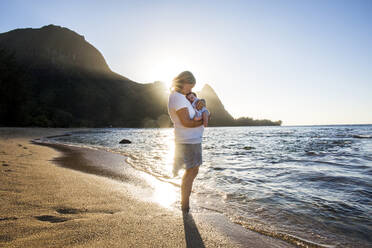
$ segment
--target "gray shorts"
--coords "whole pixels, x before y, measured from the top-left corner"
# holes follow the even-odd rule
[[[179,170],[183,168],[185,169],[189,169],[202,164],[202,147],[201,143],[195,144],[184,144],[176,143],[175,146],[174,165],[174,169]]]

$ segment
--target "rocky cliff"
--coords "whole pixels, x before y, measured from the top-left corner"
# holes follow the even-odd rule
[[[67,127],[76,126],[99,127],[111,126],[118,127],[162,127],[170,125],[167,109],[167,96],[166,89],[163,83],[157,82],[146,84],[140,84],[111,71],[104,58],[100,52],[80,35],[64,27],[49,25],[38,29],[27,28],[14,30],[0,34],[0,126],[36,126]],[[205,85],[199,96],[206,99],[213,116],[211,126],[233,125],[237,123],[225,109],[215,92],[209,85]]]

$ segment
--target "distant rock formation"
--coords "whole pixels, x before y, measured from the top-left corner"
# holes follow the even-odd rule
[[[233,125],[235,120],[234,119],[225,109],[222,103],[217,95],[210,85],[206,84],[205,84],[201,91],[197,93],[199,98],[203,98],[205,99],[207,103],[207,107],[212,114],[211,119],[209,123],[210,126],[224,126]]]
[[[171,125],[167,111],[167,100],[168,94],[164,83],[160,82],[145,84],[140,84],[114,72],[110,69],[101,53],[80,35],[64,27],[49,25],[38,29],[28,28],[14,30],[0,34],[0,126],[34,126],[57,127],[167,127]],[[247,125],[249,118],[235,120],[225,109],[217,95],[209,85],[205,85],[200,93],[200,97],[205,98],[212,115],[211,126],[239,125]],[[278,122],[265,121],[264,125],[278,125]],[[261,124],[253,121],[253,125]]]
[[[119,143],[120,144],[131,144],[132,142],[130,140],[126,139],[122,139]]]

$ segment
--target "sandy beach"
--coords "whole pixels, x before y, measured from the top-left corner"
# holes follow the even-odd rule
[[[30,140],[42,137],[62,134],[71,129],[13,128],[0,128],[0,247],[7,247],[294,247],[286,242],[250,231],[228,221],[224,215],[216,213],[190,214],[183,217],[182,212],[165,208],[151,201],[142,201],[129,192],[128,184],[136,185],[144,182],[138,179],[134,169],[125,165],[125,157],[107,152],[61,146],[50,147],[34,144]],[[124,165],[120,174],[115,171],[117,167],[109,167],[114,163],[120,163]],[[100,171],[96,163],[107,164],[108,170]]]

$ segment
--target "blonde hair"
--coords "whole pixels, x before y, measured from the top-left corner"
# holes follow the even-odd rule
[[[182,72],[172,80],[172,85],[171,89],[173,90],[180,91],[183,89],[183,85],[186,84],[195,84],[196,82],[194,75],[189,71],[184,71]]]

